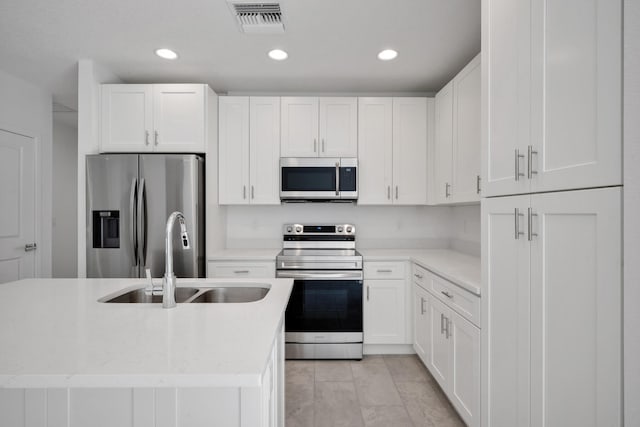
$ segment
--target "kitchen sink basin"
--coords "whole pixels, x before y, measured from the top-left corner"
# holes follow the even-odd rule
[[[144,288],[139,288],[117,295],[113,297],[109,296],[101,299],[100,302],[111,303],[162,303],[162,295],[147,295]],[[176,287],[176,303],[184,303],[198,293],[201,289],[188,287]]]
[[[206,290],[191,301],[194,303],[241,303],[257,301],[263,299],[267,294],[270,288],[262,287],[215,287]]]

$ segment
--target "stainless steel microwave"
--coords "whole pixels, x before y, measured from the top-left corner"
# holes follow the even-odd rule
[[[358,196],[357,158],[280,158],[280,197],[282,201],[356,201]]]

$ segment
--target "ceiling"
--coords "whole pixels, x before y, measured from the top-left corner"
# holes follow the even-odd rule
[[[113,72],[126,82],[207,82],[216,92],[405,93],[437,91],[480,50],[480,0],[280,0],[286,27],[285,33],[273,35],[253,35],[241,33],[225,0],[3,0],[0,4],[0,68],[43,87],[52,93],[55,101],[73,108],[77,108],[77,60],[92,59]],[[154,50],[159,47],[171,47],[181,56],[175,62],[155,57]],[[399,53],[397,60],[386,62],[378,61],[376,54],[384,48],[395,48]],[[272,48],[281,48],[289,52],[289,59],[279,62],[269,59],[265,53]]]

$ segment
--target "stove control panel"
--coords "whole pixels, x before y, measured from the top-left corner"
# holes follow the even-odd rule
[[[284,236],[291,235],[306,235],[310,236],[317,235],[342,235],[355,236],[355,226],[352,224],[326,224],[314,225],[292,224],[285,224],[283,227]]]

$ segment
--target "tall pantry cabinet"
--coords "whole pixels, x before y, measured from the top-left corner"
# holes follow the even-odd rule
[[[485,0],[482,5],[482,141],[483,175],[482,226],[482,404],[482,426],[622,426],[622,357],[621,198],[621,0],[546,2],[530,0]]]

